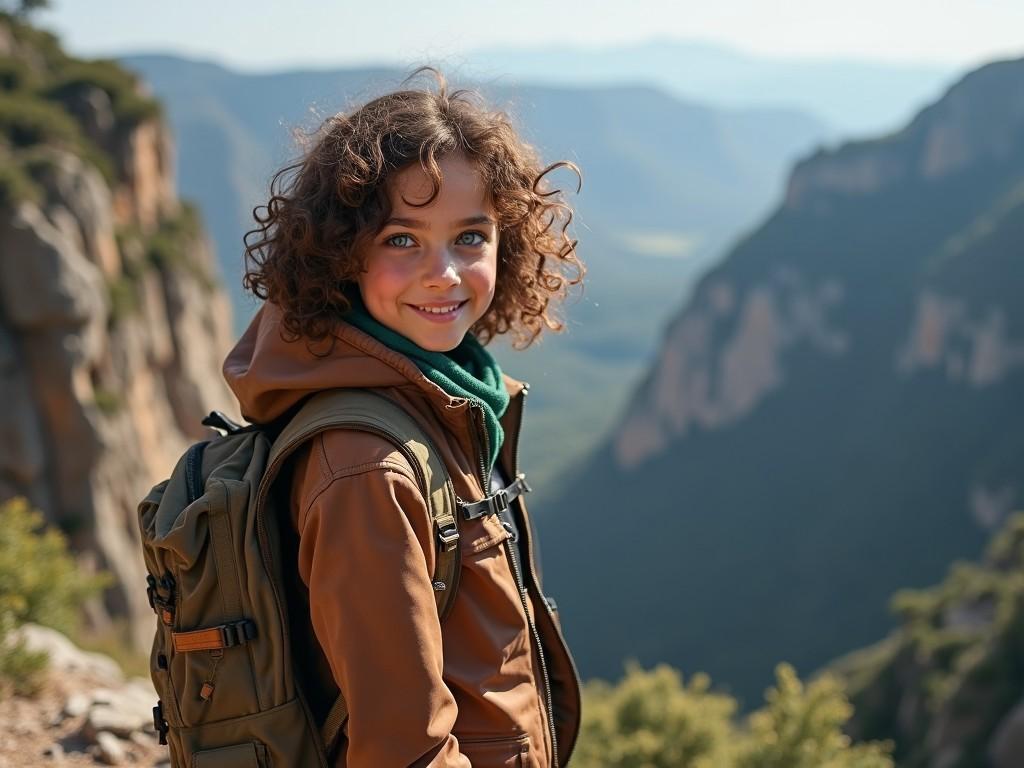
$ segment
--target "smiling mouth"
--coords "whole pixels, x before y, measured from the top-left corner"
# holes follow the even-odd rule
[[[438,317],[442,317],[455,314],[463,306],[468,302],[468,299],[460,302],[454,302],[450,304],[438,306],[409,305],[418,311],[426,314]]]

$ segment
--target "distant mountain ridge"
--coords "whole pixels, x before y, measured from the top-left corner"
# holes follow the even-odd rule
[[[721,108],[748,107],[787,107],[809,113],[827,122],[834,136],[865,136],[883,132],[905,122],[916,110],[935,97],[957,77],[958,67],[940,64],[913,64],[832,57],[779,57],[747,53],[721,44],[693,41],[651,40],[630,45],[585,47],[573,46],[486,49],[467,53],[465,69],[485,80],[495,77],[503,81],[572,84],[648,84],[658,86],[681,98]]]
[[[566,196],[579,211],[573,226],[590,273],[583,301],[568,308],[569,332],[520,355],[497,343],[499,359],[511,374],[536,384],[525,419],[532,438],[525,446],[523,461],[539,490],[589,447],[610,424],[612,415],[652,356],[658,329],[697,277],[743,226],[749,226],[782,196],[786,167],[816,146],[825,128],[802,113],[777,109],[719,110],[679,100],[653,87],[492,87],[481,85],[486,100],[509,110],[545,160],[574,159],[585,173],[582,194]],[[179,183],[183,193],[198,201],[217,243],[223,271],[231,288],[240,327],[254,310],[254,303],[241,290],[242,234],[252,226],[252,207],[266,203],[270,175],[293,156],[289,128],[316,129],[319,119],[399,85],[406,72],[384,69],[313,71],[244,76],[213,64],[161,56],[132,56],[122,62],[145,77],[166,106],[179,145]],[[554,181],[574,192],[576,176],[562,171]],[[563,387],[561,377],[589,383],[583,390]]]
[[[902,130],[881,139],[821,151],[796,166],[780,209],[702,279],[693,296],[665,331],[656,363],[635,393],[611,439],[540,513],[547,550],[574,554],[546,561],[546,577],[585,675],[615,676],[625,656],[707,672],[752,702],[769,681],[772,664],[786,658],[805,672],[885,632],[885,601],[894,589],[937,581],[950,560],[977,555],[990,530],[1024,497],[1024,317],[1019,300],[1024,283],[1020,246],[1024,230],[1024,61],[1006,61],[973,71]]]

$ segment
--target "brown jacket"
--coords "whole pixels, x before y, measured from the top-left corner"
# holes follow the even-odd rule
[[[456,601],[443,625],[438,620],[432,583],[436,551],[432,521],[409,464],[388,441],[374,434],[334,428],[311,441],[294,460],[290,494],[293,524],[298,537],[298,593],[309,604],[295,623],[296,648],[309,662],[305,670],[313,710],[323,713],[340,685],[351,711],[336,765],[349,768],[563,766],[567,763],[579,731],[580,705],[579,681],[555,613],[545,601],[535,567],[527,507],[518,500],[512,504],[530,558],[519,569],[510,555],[517,548],[495,514],[459,522],[461,563]],[[411,360],[346,323],[337,326],[334,347],[309,351],[304,341],[286,342],[280,338],[280,309],[265,303],[224,364],[224,374],[248,420],[261,423],[276,420],[313,392],[334,387],[372,387],[403,406],[417,421],[440,452],[461,501],[483,499],[482,417],[464,398],[451,397],[423,375]],[[505,437],[499,460],[501,471],[511,479],[519,471],[517,447],[527,384],[504,377],[512,401],[501,420]],[[515,571],[520,571],[526,589],[521,595]]]

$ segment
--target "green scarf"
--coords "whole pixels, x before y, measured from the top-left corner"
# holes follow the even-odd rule
[[[392,349],[408,356],[427,378],[439,386],[450,396],[466,398],[479,404],[484,413],[490,451],[488,469],[492,469],[505,437],[499,419],[506,411],[510,398],[503,381],[502,372],[495,358],[484,348],[473,334],[468,332],[456,348],[446,353],[436,352],[424,349],[411,340],[382,324],[372,317],[366,308],[358,288],[347,286],[343,291],[352,303],[352,309],[343,316],[344,320]]]

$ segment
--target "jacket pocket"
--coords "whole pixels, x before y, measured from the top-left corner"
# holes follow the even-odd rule
[[[529,768],[532,764],[530,757],[530,742],[529,735],[524,733],[513,737],[492,737],[480,738],[474,737],[458,738],[461,752],[466,755],[474,766],[478,765],[487,767],[516,768]]]

